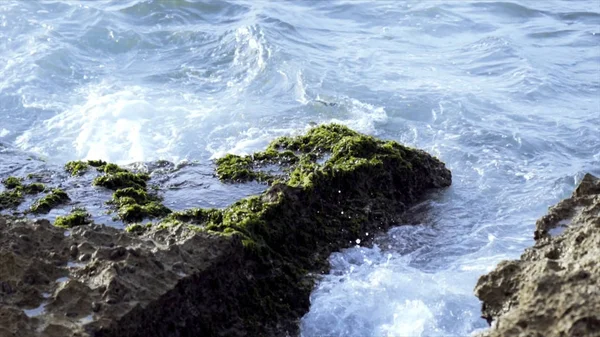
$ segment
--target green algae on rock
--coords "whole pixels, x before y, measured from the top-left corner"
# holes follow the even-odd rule
[[[23,194],[20,189],[13,189],[11,190],[4,191],[0,193],[0,210],[15,208],[19,206],[24,200]]]
[[[69,215],[63,216],[58,216],[54,222],[54,226],[64,228],[73,228],[71,227],[86,225],[91,223],[91,216],[85,208],[74,208]]]
[[[107,164],[107,162],[102,160],[88,160],[87,163],[89,166],[96,167],[96,168],[101,167]]]
[[[141,234],[148,230],[152,228],[152,223],[148,223],[145,225],[143,225],[139,223],[134,223],[136,224],[133,224],[126,226],[125,231],[129,233]]]
[[[7,178],[2,181],[7,190],[0,193],[0,210],[8,209],[13,208],[17,208],[25,199],[24,194],[32,195],[45,191],[45,186],[40,183],[23,184],[23,179],[21,178],[11,176]]]
[[[261,195],[246,198],[222,210],[192,210],[172,213],[164,221],[176,224],[184,222],[201,226],[212,232],[220,232],[240,237],[249,258],[255,261],[259,269],[281,271],[255,286],[256,293],[248,301],[256,304],[245,318],[247,322],[257,322],[266,317],[275,318],[281,312],[291,312],[297,317],[306,310],[308,297],[314,280],[305,278],[308,270],[326,270],[327,258],[333,250],[348,246],[358,238],[362,240],[369,239],[368,232],[385,230],[395,222],[396,216],[421,197],[427,189],[450,186],[451,174],[440,161],[422,151],[403,146],[393,141],[383,141],[354,131],[344,126],[332,124],[313,128],[304,136],[279,138],[272,142],[265,151],[246,156],[228,155],[216,161],[218,178],[225,181],[241,181],[256,180],[269,182],[272,186]],[[269,175],[259,170],[265,163],[279,165],[283,174]],[[290,303],[295,303],[295,307],[290,309]]]
[[[257,180],[270,184],[265,192],[241,200],[224,209],[194,209],[172,212],[160,204],[160,198],[147,190],[149,176],[143,173],[132,173],[113,164],[99,163],[96,169],[104,175],[95,178],[94,185],[114,190],[110,203],[125,222],[136,222],[123,230],[95,225],[74,227],[68,237],[56,228],[24,224],[27,228],[37,228],[33,240],[52,236],[60,254],[42,255],[35,251],[26,251],[34,257],[87,260],[93,254],[93,262],[68,275],[76,281],[67,283],[86,290],[77,294],[86,300],[84,309],[71,318],[68,314],[70,308],[50,307],[51,313],[40,315],[39,319],[27,321],[32,332],[46,323],[68,322],[64,325],[70,332],[83,330],[75,322],[93,312],[92,323],[85,325],[86,332],[97,337],[130,336],[169,336],[174,333],[189,336],[281,336],[298,334],[298,320],[308,310],[310,293],[314,285],[315,275],[328,270],[327,260],[332,252],[354,244],[356,239],[365,240],[395,224],[398,215],[415,202],[429,189],[451,185],[451,175],[443,163],[422,151],[405,147],[395,142],[378,140],[335,124],[316,127],[303,136],[277,138],[265,150],[249,156],[229,155],[216,161],[218,177],[227,182]],[[159,218],[155,224],[139,224],[140,219],[152,214]],[[0,320],[0,325],[21,327],[20,321]],[[16,233],[6,230],[6,240],[20,240]],[[47,241],[40,241],[40,249],[49,250]],[[28,308],[37,306],[43,299],[37,298]]]
[[[117,214],[119,218],[125,222],[134,222],[139,221],[145,218],[155,218],[164,217],[172,211],[160,203],[160,197],[147,192],[147,182],[150,178],[149,174],[141,173],[134,173],[120,167],[115,164],[107,163],[103,163],[99,168],[105,172],[105,175],[99,176],[94,179],[93,185],[97,186],[101,186],[115,191],[112,198],[109,202],[117,208]]]
[[[32,184],[22,185],[22,191],[26,194],[35,194],[43,192],[46,188],[44,184],[40,183],[30,183]]]
[[[106,175],[99,176],[94,179],[92,185],[99,186],[114,190],[130,187],[141,189],[146,189],[146,183],[150,178],[147,174],[143,173],[134,173],[127,171],[116,171],[111,168],[111,173],[107,173]]]
[[[166,216],[171,212],[171,210],[158,202],[153,201],[143,204],[138,204],[134,202],[129,203],[120,205],[118,209],[118,216],[125,222],[130,222],[139,221],[145,218],[158,218]]]
[[[89,166],[86,162],[80,161],[71,161],[66,164],[65,165],[65,170],[71,174],[73,176],[77,176],[87,172]]]
[[[36,214],[43,213],[47,213],[53,208],[57,206],[68,202],[70,199],[66,192],[60,189],[55,188],[48,194],[35,202],[30,208],[30,212]]]
[[[14,189],[18,187],[22,186],[22,180],[23,179],[12,176],[10,176],[3,180],[2,179],[2,184],[8,189]]]

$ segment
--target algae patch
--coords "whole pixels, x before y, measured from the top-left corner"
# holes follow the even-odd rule
[[[58,216],[54,222],[54,226],[64,228],[73,228],[71,227],[86,225],[91,223],[91,216],[85,208],[74,208],[69,215],[63,216]]]
[[[0,193],[0,210],[8,209],[13,208],[17,208],[25,199],[24,195],[31,195],[40,193],[45,190],[45,186],[40,183],[23,184],[23,179],[21,178],[11,176],[3,180],[2,183],[7,190]]]
[[[43,213],[47,213],[53,208],[59,205],[67,203],[70,199],[66,192],[60,189],[55,188],[48,194],[35,202],[30,208],[30,212],[36,214]]]
[[[87,171],[89,167],[89,166],[86,162],[80,161],[71,161],[66,164],[65,165],[65,170],[71,174],[72,176],[76,176],[81,175]]]
[[[159,223],[159,227],[186,223],[208,231],[238,236],[241,240],[249,259],[256,261],[259,269],[279,271],[258,286],[253,300],[256,304],[255,311],[246,318],[250,321],[277,316],[277,312],[289,311],[288,302],[306,305],[314,280],[306,277],[307,270],[327,270],[327,258],[332,251],[349,245],[357,239],[366,240],[365,233],[384,230],[396,222],[396,216],[417,200],[427,189],[450,186],[451,175],[442,162],[420,150],[408,148],[396,142],[380,140],[354,131],[342,125],[331,124],[315,127],[302,136],[277,138],[265,150],[246,156],[228,155],[215,161],[217,176],[224,182],[263,181],[271,185],[263,194],[243,199],[222,210],[191,209],[172,213]],[[272,174],[261,171],[267,165],[278,165],[280,174]]]
[[[9,190],[0,193],[0,210],[18,207],[24,200],[23,193],[17,189]]]
[[[147,182],[151,177],[145,173],[133,173],[114,164],[104,163],[97,168],[101,169],[105,174],[94,179],[93,185],[107,188],[115,191],[109,203],[117,208],[117,214],[120,219],[125,222],[134,222],[139,221],[145,218],[161,218],[171,213],[171,210],[160,203],[161,199],[158,195],[148,193],[147,188]]]
[[[3,180],[2,183],[7,189],[13,189],[22,186],[22,180],[23,179],[12,176]]]
[[[83,174],[87,172],[90,167],[95,167],[99,171],[103,172],[105,167],[108,163],[102,160],[93,160],[83,161],[79,160],[77,161],[71,161],[64,165],[64,169],[73,176],[78,176]],[[110,164],[115,166],[115,164]]]
[[[111,169],[105,175],[95,178],[92,184],[98,186],[104,187],[112,190],[116,190],[124,188],[131,187],[139,189],[146,189],[146,183],[150,178],[147,174],[141,173],[134,173],[127,171],[118,171]]]

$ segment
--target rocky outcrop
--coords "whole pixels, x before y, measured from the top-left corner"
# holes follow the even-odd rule
[[[571,197],[560,202],[549,210],[548,214],[537,221],[534,237],[536,241],[534,247],[527,249],[519,260],[501,262],[494,271],[480,278],[474,292],[483,302],[482,311],[483,317],[494,324],[482,335],[487,336],[600,336],[600,179],[588,174],[583,179]]]
[[[75,177],[97,171],[94,186],[115,191],[109,203],[123,221],[153,218],[155,222],[147,224],[133,223],[125,231],[90,223],[85,210],[79,209],[52,225],[47,220],[33,221],[20,218],[0,218],[0,336],[284,336],[297,334],[297,320],[308,310],[310,294],[317,274],[328,271],[327,257],[334,251],[373,237],[372,233],[387,229],[406,208],[418,200],[428,189],[450,186],[451,175],[442,162],[422,151],[357,133],[343,126],[333,124],[316,127],[303,136],[277,138],[264,151],[248,156],[229,155],[217,161],[217,174],[223,181],[234,182],[257,180],[269,185],[264,193],[243,199],[224,209],[192,209],[175,212],[161,206],[159,195],[146,189],[152,175],[133,172],[102,162],[71,162],[65,168]]]

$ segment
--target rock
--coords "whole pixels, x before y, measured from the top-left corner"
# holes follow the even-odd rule
[[[224,209],[193,209],[177,212],[155,212],[158,223],[132,224],[124,230],[83,222],[69,228],[70,235],[65,235],[64,223],[33,222],[24,219],[0,218],[0,280],[6,283],[0,295],[0,336],[96,336],[284,336],[298,334],[298,320],[308,309],[316,273],[329,270],[327,259],[332,252],[351,245],[358,239],[365,242],[374,236],[366,234],[388,229],[408,206],[419,200],[427,190],[451,185],[451,175],[443,163],[422,151],[357,133],[343,126],[334,124],[312,128],[306,136],[278,138],[265,151],[244,157],[230,155],[217,162],[217,175],[226,181],[260,180],[270,185],[264,193],[243,199]],[[124,170],[113,164],[97,163],[101,175],[94,180],[94,185],[114,190],[113,203],[122,209],[123,205],[149,206],[160,200],[146,189],[149,175]],[[280,165],[276,173],[263,173],[264,166]],[[29,237],[29,242],[19,239],[24,233]],[[7,248],[15,245],[15,252]]]
[[[535,245],[524,253],[519,260],[501,262],[494,271],[480,278],[474,292],[483,301],[482,310],[483,316],[493,326],[481,335],[486,336],[600,336],[600,241],[600,179],[587,173],[571,197],[560,202],[549,210],[548,214],[537,221],[535,233]]]

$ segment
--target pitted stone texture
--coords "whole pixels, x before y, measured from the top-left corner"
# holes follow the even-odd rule
[[[549,210],[549,213],[537,221],[535,235],[536,243],[523,254],[520,260],[501,262],[495,270],[479,279],[474,293],[483,301],[482,312],[484,318],[493,323],[491,328],[484,332],[483,336],[578,336],[585,337],[600,336],[600,179],[587,173],[571,197],[560,202]]]
[[[242,250],[240,242],[234,238],[194,231],[184,226],[176,226],[162,229],[140,236],[109,227],[98,225],[76,227],[69,231],[52,226],[47,220],[33,221],[0,217],[0,337],[61,336],[115,335],[125,327],[139,335],[144,327],[127,325],[129,320],[140,326],[140,320],[130,320],[130,316],[142,313],[147,306],[160,304],[165,297],[176,298],[172,306],[183,305],[184,301],[170,293],[189,278],[195,278],[223,263],[237,253],[241,260]],[[177,324],[177,318],[170,317],[171,322]],[[197,310],[202,311],[201,305]]]

